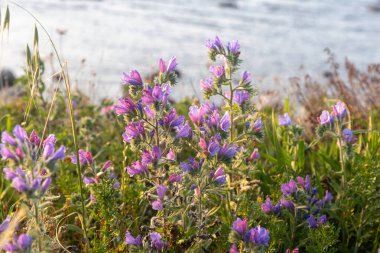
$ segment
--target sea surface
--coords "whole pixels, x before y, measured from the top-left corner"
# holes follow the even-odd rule
[[[242,68],[252,72],[259,90],[278,88],[279,84],[287,86],[287,78],[310,73],[318,77],[327,68],[325,48],[330,48],[342,63],[346,57],[362,68],[371,63],[380,62],[380,13],[370,11],[368,7],[378,0],[238,0],[234,1],[220,0],[76,0],[13,0],[37,17],[51,35],[63,59],[67,61],[72,83],[96,101],[104,97],[118,98],[120,94],[122,72],[137,69],[144,75],[148,75],[157,70],[159,58],[169,59],[172,55],[177,57],[181,78],[178,86],[174,88],[173,95],[176,99],[199,94],[199,80],[208,77],[206,39],[219,35],[223,42],[238,38],[241,45]],[[9,4],[11,16],[10,31],[2,34],[0,61],[1,67],[8,67],[18,74],[22,73],[25,66],[25,54],[26,44],[32,45],[35,20],[19,7],[5,0],[1,1],[2,17],[5,11],[5,6]],[[49,60],[52,48],[47,38],[39,27],[41,57],[46,61],[47,69],[46,78],[59,69],[57,63]],[[281,82],[272,81],[279,78]]]

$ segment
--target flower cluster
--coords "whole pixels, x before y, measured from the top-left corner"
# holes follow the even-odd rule
[[[23,233],[18,235],[14,234],[8,242],[7,241],[3,247],[3,250],[7,252],[24,252],[29,249],[32,244],[33,241],[32,236]],[[12,219],[8,216],[0,225],[0,236],[1,238],[3,232],[7,230]]]
[[[270,241],[269,231],[259,225],[248,230],[247,220],[246,218],[242,219],[238,218],[234,221],[230,235],[230,240],[233,244],[229,252],[239,252],[235,244],[239,241],[243,241],[249,244],[245,244],[245,251],[248,253],[250,248],[254,248],[257,250],[253,252],[257,252],[262,246],[269,247],[269,239]]]
[[[293,214],[295,210],[296,216],[307,221],[309,228],[316,228],[320,225],[326,224],[327,220],[327,216],[322,213],[323,209],[329,205],[333,197],[329,191],[326,191],[322,198],[318,198],[316,188],[311,186],[310,177],[306,176],[305,178],[297,177],[297,181],[291,180],[287,183],[281,184],[281,191],[283,195],[278,203],[274,205],[269,197],[267,197],[265,202],[261,206],[262,212],[266,214],[271,214],[281,216],[282,211],[285,210],[289,211]]]

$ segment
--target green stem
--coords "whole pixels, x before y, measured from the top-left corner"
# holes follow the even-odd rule
[[[37,226],[39,235],[38,238],[38,247],[40,253],[42,250],[41,233],[40,225],[39,220],[39,213],[38,204],[36,203],[34,203],[34,208],[35,214],[34,212],[36,225]]]

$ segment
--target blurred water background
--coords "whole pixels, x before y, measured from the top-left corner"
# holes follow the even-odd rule
[[[207,38],[219,35],[225,43],[229,40],[238,39],[242,47],[243,68],[252,72],[259,90],[278,88],[279,82],[286,86],[288,77],[302,75],[306,72],[319,77],[327,67],[326,55],[323,51],[326,47],[330,48],[343,63],[345,56],[362,68],[367,64],[380,62],[380,13],[372,11],[367,7],[374,4],[376,0],[239,0],[233,1],[219,0],[79,0],[14,0],[33,13],[44,24],[56,43],[63,57],[67,60],[73,83],[96,101],[104,97],[119,98],[122,72],[136,68],[144,75],[148,75],[157,70],[158,58],[169,59],[173,54],[177,57],[181,74],[180,84],[173,90],[174,98],[179,99],[199,92],[199,80],[208,76],[207,65],[207,51],[204,45]],[[11,18],[9,35],[3,35],[1,47],[1,66],[10,68],[18,75],[22,74],[25,63],[25,55],[26,43],[32,44],[35,21],[22,10],[6,1],[2,1],[3,14],[6,3],[10,4]],[[48,61],[52,48],[47,38],[40,28],[40,55]]]

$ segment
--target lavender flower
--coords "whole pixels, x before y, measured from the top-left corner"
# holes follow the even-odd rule
[[[29,140],[28,136],[26,132],[20,125],[16,125],[14,129],[13,128],[13,133],[16,138],[22,143],[24,143],[24,142]]]
[[[131,177],[135,175],[144,174],[142,173],[148,172],[148,168],[143,163],[139,161],[134,161],[136,162],[132,162],[132,166],[128,166],[126,169],[128,173],[130,176]]]
[[[218,156],[224,158],[229,159],[235,156],[235,155],[237,151],[237,145],[235,144],[231,145],[233,146],[228,146],[227,142],[226,144],[225,142],[224,144],[221,148],[218,153]]]
[[[262,212],[268,214],[272,212],[273,210],[273,205],[270,198],[268,197],[267,197],[265,202],[261,205]]]
[[[168,73],[173,72],[175,69],[177,65],[176,58],[174,55],[169,61],[168,64],[166,71]]]
[[[285,208],[290,209],[294,209],[294,205],[292,201],[288,200],[283,197],[282,196],[280,203],[281,203],[280,205]]]
[[[346,111],[347,111],[344,103],[340,101],[338,101],[337,104],[332,106],[333,111],[332,114],[332,115],[339,119],[343,119],[346,115]]]
[[[205,114],[206,113],[204,109],[202,107],[198,108],[199,107],[194,105],[189,107],[189,112],[188,114],[191,120],[194,124],[198,126],[202,126],[204,122]]]
[[[235,242],[231,247],[229,251],[229,253],[239,253],[239,252],[235,244]]]
[[[222,185],[226,184],[226,175],[224,174],[224,170],[223,166],[220,166],[215,172],[212,176],[213,176],[214,180],[218,183]]]
[[[186,121],[186,123],[181,126],[180,126],[177,128],[178,130],[176,137],[177,138],[191,138],[192,136],[192,130],[188,123],[188,121]]]
[[[30,135],[29,139],[30,143],[31,143],[36,146],[39,146],[41,141],[37,134],[36,135],[36,131],[34,130],[33,130]]]
[[[143,86],[143,83],[140,75],[138,71],[137,70],[133,70],[128,74],[124,72],[123,75],[123,80],[124,84],[127,84],[137,86]]]
[[[307,220],[308,224],[309,222],[309,227],[311,228],[315,228],[314,229],[318,227],[317,221],[315,219],[313,215],[312,216],[311,214]]]
[[[7,217],[0,225],[0,234],[5,231],[8,227],[11,220],[9,216],[7,216]]]
[[[84,165],[89,165],[93,163],[93,159],[91,154],[90,151],[86,151],[82,149],[81,148],[78,152],[79,156],[79,162],[80,164],[86,166]],[[71,156],[71,160],[73,164],[77,164],[77,158],[75,154]]]
[[[259,225],[259,226],[256,227],[251,229],[250,237],[250,241],[256,245],[260,245],[261,244],[267,247],[270,245],[268,243],[270,239],[269,232],[269,231]]]
[[[237,40],[232,40],[234,41],[228,42],[227,47],[227,49],[231,54],[236,55],[240,53],[240,45]]]
[[[6,159],[16,160],[17,158],[15,154],[3,144],[0,144],[0,153],[2,157],[2,160],[8,160]]]
[[[219,123],[219,125],[220,129],[224,131],[224,132],[228,132],[231,126],[231,120],[229,114],[229,112],[227,111],[222,118]]]
[[[297,190],[297,186],[295,181],[294,180],[290,180],[289,183],[282,184],[281,189],[282,192],[285,196],[290,195]]]
[[[333,117],[328,111],[324,110],[323,110],[321,114],[317,119],[318,121],[321,125],[325,125],[333,122]]]
[[[213,74],[215,77],[220,78],[225,74],[225,71],[224,66],[210,66],[210,69],[209,69],[212,75]]]
[[[4,176],[4,178],[8,180],[12,180],[13,178],[17,177],[17,175],[12,169],[8,168],[4,168],[3,170]]]
[[[234,222],[232,228],[233,230],[242,236],[245,236],[245,234],[247,231],[247,220],[245,217],[242,221],[240,218],[237,218]]]
[[[135,139],[139,137],[145,137],[145,132],[144,123],[142,122],[131,122],[125,127],[125,131],[123,135],[123,139],[128,143],[133,139]]]
[[[263,127],[261,117],[258,117],[256,121],[254,122],[253,127],[253,131],[255,132],[259,132],[261,131]]]
[[[257,148],[255,148],[250,156],[248,160],[252,162],[259,159],[260,158],[260,154]]]
[[[120,115],[129,114],[133,112],[137,109],[137,105],[129,98],[125,98],[123,99],[119,99],[118,103],[115,105],[114,105],[113,109],[117,115]]]
[[[1,142],[4,144],[8,144],[13,146],[17,146],[17,142],[16,141],[8,132],[4,131],[5,132],[2,132],[1,138]]]
[[[357,141],[357,139],[355,138],[353,133],[351,129],[345,128],[347,129],[344,129],[342,133],[343,133],[343,137],[346,143],[351,144],[356,143]]]
[[[292,121],[289,115],[287,114],[289,113],[285,113],[282,117],[282,115],[278,115],[279,125],[282,126],[288,126],[292,125],[293,122]]]
[[[149,234],[151,241],[151,247],[156,249],[156,250],[160,252],[163,248],[167,247],[167,243],[162,240],[162,236],[159,233],[155,232],[154,232],[149,233]]]
[[[323,225],[327,223],[327,216],[325,215],[321,215],[323,216],[319,217],[318,222],[318,224],[322,224]]]
[[[173,128],[178,126],[183,125],[184,121],[184,116],[178,116],[177,118],[177,114],[175,108],[173,108],[166,116],[159,120],[160,124],[165,126]]]
[[[245,84],[249,84],[251,81],[252,80],[251,73],[247,71],[244,71],[242,77],[241,83],[244,85]]]
[[[233,94],[233,100],[236,104],[241,105],[245,103],[250,99],[250,95],[248,91],[244,90],[236,90]]]
[[[166,159],[173,161],[177,160],[176,159],[176,156],[174,151],[170,148],[170,149],[166,157]]]
[[[207,40],[206,45],[208,49],[212,51],[214,50],[219,51],[223,49],[223,45],[221,41],[218,36],[216,36],[214,41],[213,41],[209,39]]]
[[[174,183],[180,183],[182,180],[182,175],[178,174],[171,174],[169,177],[169,182]]]
[[[141,235],[135,236],[137,237],[133,237],[129,231],[126,231],[125,240],[125,244],[130,245],[142,246],[142,239]]]
[[[213,80],[214,82],[213,78],[209,78],[205,80],[201,80],[200,82],[201,88],[204,92],[209,92],[213,90],[214,89],[213,84]]]
[[[168,188],[164,185],[157,185],[156,187],[156,191],[158,196],[160,200],[163,200],[165,196],[167,189]]]

